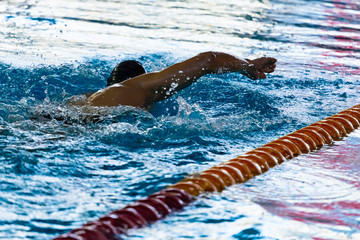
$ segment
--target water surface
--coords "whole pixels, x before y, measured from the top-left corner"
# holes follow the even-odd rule
[[[93,0],[51,1],[40,0],[26,1],[7,0],[0,2],[0,95],[0,192],[0,239],[50,239],[174,183],[191,174],[201,171],[359,103],[360,4],[355,0],[235,1],[99,1]],[[355,132],[348,138],[318,152],[294,159],[244,184],[231,187],[220,194],[208,194],[185,209],[147,228],[130,232],[124,239],[360,239],[359,132]],[[205,76],[195,84],[169,99],[158,104],[149,112],[129,107],[103,108],[96,114],[64,104],[71,96],[97,90],[105,86],[106,79],[117,62],[127,59],[138,59],[148,71],[156,71],[207,50],[228,52],[244,58],[271,56],[278,58],[278,70],[265,80],[252,81],[237,73]],[[100,115],[99,122],[86,121]],[[43,115],[63,120],[41,119]]]

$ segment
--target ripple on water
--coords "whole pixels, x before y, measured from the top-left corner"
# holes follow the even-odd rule
[[[359,4],[357,0],[295,1],[186,1],[90,1],[49,1],[0,1],[0,31],[2,35],[0,46],[0,161],[0,239],[49,239],[161,189],[187,176],[234,157],[302,127],[324,118],[360,102],[359,91],[358,42]],[[294,159],[242,185],[232,187],[220,194],[207,194],[182,211],[175,213],[162,221],[147,228],[130,232],[126,239],[359,239],[359,178],[359,133],[355,132],[349,138],[317,153]],[[66,106],[71,96],[94,91],[103,88],[111,70],[120,60],[139,59],[148,72],[157,71],[194,55],[207,50],[224,51],[249,59],[266,55],[278,58],[277,71],[261,81],[251,81],[240,74],[208,75],[175,96],[154,106],[150,112],[128,107],[90,109]]]

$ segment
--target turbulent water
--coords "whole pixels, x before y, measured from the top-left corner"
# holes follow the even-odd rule
[[[68,0],[56,1],[34,0],[2,0],[0,4],[0,118],[0,239],[50,239],[174,183],[189,175],[206,169],[321,119],[360,103],[360,3],[356,0],[278,0],[208,1]],[[123,239],[360,239],[360,132],[356,131],[344,140],[315,153],[296,158],[242,185],[233,186],[219,194],[210,194],[196,201],[184,210],[146,228],[132,231]],[[237,73],[205,76],[193,85],[167,100],[156,104],[150,112],[123,106],[99,109],[72,107],[65,104],[71,96],[95,91],[103,87],[112,68],[121,60],[138,59],[148,72],[156,71],[201,52],[209,50],[225,52],[248,58],[270,56],[278,58],[277,70],[265,80],[253,81]]]

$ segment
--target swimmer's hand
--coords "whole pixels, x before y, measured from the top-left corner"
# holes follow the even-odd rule
[[[248,61],[248,67],[247,65],[246,69],[243,74],[253,80],[261,79],[265,79],[266,78],[266,74],[264,73],[270,73],[274,72],[276,66],[275,62],[276,64],[277,59],[269,57],[262,57],[252,60],[246,59],[247,63]]]

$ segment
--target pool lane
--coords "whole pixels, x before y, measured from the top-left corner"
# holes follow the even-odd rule
[[[99,219],[85,224],[81,227],[55,238],[54,240],[102,240],[115,239],[119,234],[124,234],[130,229],[140,228],[163,218],[174,211],[180,210],[206,192],[221,192],[231,185],[245,182],[254,177],[261,174],[278,165],[297,156],[321,149],[324,145],[330,145],[335,141],[341,140],[360,126],[360,104],[287,135],[247,153],[204,171],[197,176],[185,179],[159,192],[155,193],[144,199],[139,200],[119,210],[113,211],[107,215]],[[332,222],[338,225],[347,225],[340,219],[330,217],[317,216],[311,213],[311,218],[317,218],[323,221]],[[340,204],[347,208],[356,208],[360,206],[357,202],[343,202]],[[284,212],[296,218],[296,213],[291,214],[290,210]],[[307,214],[300,212],[298,217],[304,218]],[[324,208],[335,208],[331,205]],[[297,207],[305,207],[306,205],[300,205]]]

